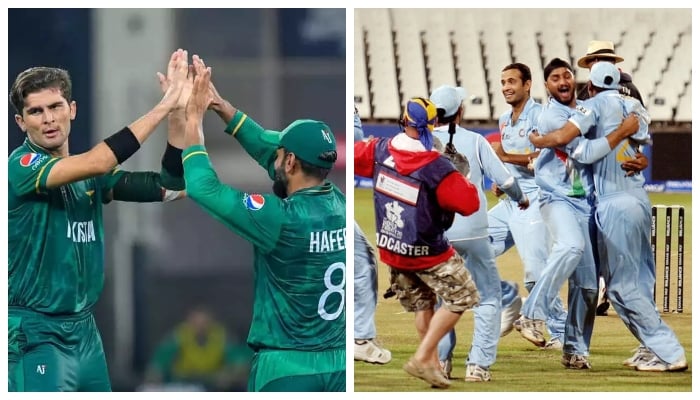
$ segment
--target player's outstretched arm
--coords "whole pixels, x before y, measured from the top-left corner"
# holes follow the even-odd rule
[[[637,132],[639,125],[638,117],[634,114],[632,114],[624,119],[620,125],[613,131],[604,137],[590,140],[583,138],[578,144],[572,153],[571,156],[578,161],[585,164],[591,164],[606,156],[611,151],[619,145],[625,139]]]
[[[174,76],[174,80],[161,100],[154,108],[140,118],[121,130],[98,144],[86,153],[78,155],[48,160],[42,169],[47,173],[45,181],[39,176],[36,182],[44,182],[43,188],[53,188],[91,177],[105,174],[134,154],[171,110],[175,108],[187,76],[187,52],[179,48],[176,52],[177,66]],[[53,164],[50,169],[44,168]]]
[[[535,132],[529,133],[529,139],[534,146],[538,148],[548,148],[564,146],[569,143],[575,138],[581,134],[578,126],[570,121],[567,121],[563,127],[557,130],[550,132],[546,136],[541,136]]]
[[[531,159],[535,158],[539,155],[539,151],[533,153],[525,154],[514,154],[505,152],[500,142],[492,142],[491,146],[495,153],[498,157],[503,163],[508,163],[517,165],[527,167]]]
[[[191,94],[195,72],[194,65],[188,65],[188,75],[176,107],[168,114],[168,131],[166,148],[161,161],[161,169],[158,181],[162,194],[162,201],[177,200],[186,196],[185,188],[184,173],[182,165],[182,151],[185,147],[186,116],[185,112],[187,103]],[[157,72],[161,90],[165,93],[174,79],[177,63],[176,57],[171,57],[167,70],[167,75]],[[156,193],[158,188],[152,188],[149,192]]]
[[[521,209],[525,209],[529,207],[529,199],[522,190],[517,179],[513,176],[500,159],[493,148],[484,137],[479,137],[477,142],[479,158],[485,175],[493,182],[498,185],[499,189],[506,193],[513,201],[517,202]]]
[[[185,134],[185,142],[188,147],[183,151],[182,159],[188,196],[206,211],[242,237],[265,251],[271,250],[275,245],[281,229],[283,210],[276,196],[249,195],[221,183],[212,166],[205,148],[202,130],[202,119],[212,98],[208,89],[211,75],[211,68],[207,68],[199,57],[193,55],[193,63],[195,67],[195,77],[192,93],[186,107],[187,120]],[[269,203],[276,200],[276,204],[265,206],[267,198]],[[255,214],[249,211],[256,210]],[[261,218],[264,222],[255,218]]]
[[[215,111],[226,125],[225,132],[235,137],[247,153],[261,166],[267,171],[272,180],[274,177],[274,164],[277,147],[261,140],[261,136],[265,133],[265,129],[246,114],[236,108],[227,100],[222,97],[212,82],[210,82],[209,87],[211,98],[209,109]]]

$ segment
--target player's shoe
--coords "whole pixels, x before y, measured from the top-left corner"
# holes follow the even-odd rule
[[[521,332],[522,328],[522,317],[519,317],[521,318],[515,320],[513,323],[513,327],[517,332]]]
[[[543,320],[530,319],[523,317],[521,319],[521,327],[520,334],[527,340],[539,347],[544,347],[546,344],[546,340],[543,332],[544,332],[546,328],[545,321]]]
[[[655,355],[649,349],[642,345],[640,345],[634,350],[635,352],[633,356],[623,361],[623,365],[629,367],[634,368],[638,365],[644,364],[650,361]]]
[[[661,372],[679,372],[687,370],[688,366],[687,361],[685,355],[683,355],[676,361],[672,363],[667,363],[660,359],[656,355],[650,360],[645,363],[636,365],[636,371]]]
[[[501,316],[500,335],[501,337],[505,336],[510,333],[513,329],[513,325],[515,321],[519,318],[522,305],[522,300],[520,296],[516,296],[512,303],[506,307],[501,311]],[[517,292],[519,289],[517,283],[513,283],[509,282],[515,286]]]
[[[466,382],[485,382],[491,380],[491,374],[489,368],[485,368],[480,366],[476,364],[467,364],[465,379]]]
[[[443,376],[442,372],[434,366],[427,366],[423,367],[418,365],[414,358],[411,358],[403,367],[404,371],[413,376],[425,381],[435,388],[448,388],[451,383],[448,379]]]
[[[561,364],[565,367],[571,369],[591,369],[591,365],[588,359],[588,357],[581,355],[564,353],[561,360]]]
[[[359,361],[363,361],[368,363],[385,364],[391,361],[392,356],[390,351],[379,346],[374,339],[364,339],[362,340],[355,340],[354,351],[354,360]]]
[[[545,350],[562,350],[563,348],[563,344],[560,339],[555,337],[556,338],[551,338],[545,345],[542,349]]]
[[[451,374],[453,367],[452,360],[453,359],[449,358],[447,360],[441,361],[440,362],[441,369],[443,374],[448,380],[451,379]]]

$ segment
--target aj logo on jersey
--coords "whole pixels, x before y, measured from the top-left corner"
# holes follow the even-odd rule
[[[46,365],[40,364],[38,364],[36,369],[36,373],[43,375],[45,375],[45,373]]]
[[[245,205],[247,209],[254,211],[260,210],[264,206],[265,202],[263,195],[259,194],[246,194],[243,200]]]

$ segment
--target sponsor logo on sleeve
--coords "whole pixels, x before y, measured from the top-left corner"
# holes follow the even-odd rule
[[[20,165],[23,167],[29,167],[40,162],[43,158],[40,154],[36,153],[27,153],[20,158]]]
[[[265,203],[264,195],[258,194],[246,194],[243,200],[245,205],[248,210],[256,211],[262,209]]]

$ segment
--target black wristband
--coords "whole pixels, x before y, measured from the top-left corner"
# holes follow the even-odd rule
[[[105,144],[111,149],[117,159],[117,163],[120,164],[127,160],[131,156],[141,147],[139,142],[131,130],[127,127],[126,127],[114,134],[104,140]]]
[[[184,177],[184,170],[182,162],[182,154],[183,150],[173,146],[168,142],[164,153],[161,162],[162,167],[171,175],[174,177]]]

